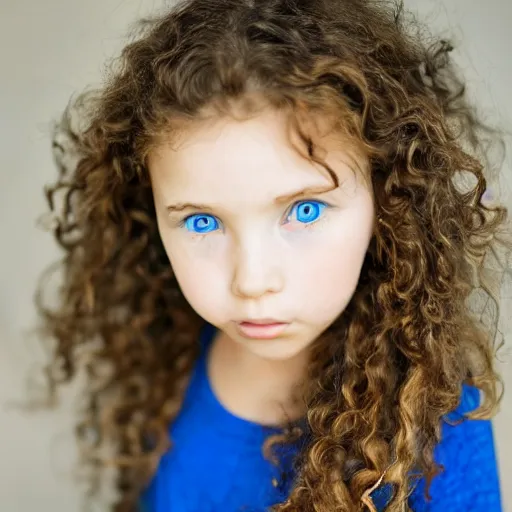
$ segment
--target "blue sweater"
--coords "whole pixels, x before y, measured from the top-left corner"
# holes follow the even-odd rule
[[[216,329],[207,323],[201,335],[202,352],[195,369],[181,411],[171,428],[174,448],[162,458],[153,481],[142,497],[140,510],[147,512],[263,512],[272,505],[284,501],[291,488],[292,479],[280,478],[284,474],[265,459],[260,451],[263,440],[272,430],[234,416],[219,403],[211,389],[207,376],[206,351]],[[444,466],[445,471],[434,479],[430,488],[431,502],[424,500],[424,481],[420,481],[409,498],[409,504],[414,512],[438,512],[453,511],[476,512],[501,512],[499,484],[491,423],[483,420],[470,420],[453,427],[443,422],[443,436],[434,453],[436,461]],[[465,387],[460,406],[453,414],[455,418],[477,407],[479,398],[477,389]],[[379,512],[385,509],[391,490],[384,485],[371,495]],[[281,451],[285,472],[292,474],[293,450]]]

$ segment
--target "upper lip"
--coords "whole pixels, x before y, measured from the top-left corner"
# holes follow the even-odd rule
[[[239,322],[240,323],[248,323],[260,325],[264,325],[280,323],[287,323],[285,322],[271,318],[261,318],[259,319],[244,319]]]

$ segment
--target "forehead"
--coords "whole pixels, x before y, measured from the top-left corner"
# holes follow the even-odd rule
[[[239,121],[228,118],[195,126],[173,144],[163,143],[149,155],[148,166],[153,183],[157,184],[158,191],[174,199],[176,195],[184,193],[198,195],[217,193],[221,189],[224,196],[235,194],[242,200],[255,200],[261,195],[289,190],[292,186],[319,186],[332,184],[332,180],[325,167],[306,158],[305,144],[294,131],[288,129],[287,118],[282,114],[270,111],[248,120]],[[360,164],[351,154],[347,144],[335,134],[324,134],[317,130],[311,133],[314,137],[315,149],[337,175],[340,181],[351,177],[355,163]]]

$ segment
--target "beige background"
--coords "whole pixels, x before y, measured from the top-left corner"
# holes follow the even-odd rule
[[[43,268],[59,255],[49,235],[35,228],[35,218],[46,209],[41,188],[54,177],[49,141],[50,121],[58,115],[72,94],[100,80],[103,63],[120,48],[128,25],[138,16],[162,5],[158,0],[0,0],[0,246],[1,250],[0,287],[0,510],[26,512],[37,510],[57,512],[72,512],[80,510],[80,491],[74,478],[75,449],[72,434],[71,408],[74,389],[64,393],[61,407],[53,412],[45,411],[31,415],[11,407],[11,402],[22,400],[26,395],[24,379],[42,359],[44,352],[29,332],[35,320],[32,304],[32,294],[36,280]],[[470,92],[478,101],[487,119],[512,128],[512,61],[510,57],[512,50],[512,2],[505,0],[470,1],[466,0],[408,0],[405,5],[421,12],[437,30],[447,35],[451,32],[461,47],[455,55],[467,75]],[[504,284],[501,327],[505,333],[507,346],[501,368],[510,389],[495,424],[505,505],[505,510],[512,511],[512,374],[510,365],[512,341],[512,285],[510,280]],[[509,153],[502,183],[503,198],[512,210],[512,157]],[[508,138],[509,152],[512,144]]]

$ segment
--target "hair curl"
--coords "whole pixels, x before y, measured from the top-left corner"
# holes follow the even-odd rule
[[[422,37],[412,17],[407,23],[401,4],[369,0],[187,0],[155,18],[143,21],[133,40],[126,45],[101,90],[85,92],[69,105],[55,132],[54,145],[60,177],[47,193],[51,209],[56,211],[54,233],[65,252],[59,305],[50,309],[38,298],[44,326],[55,342],[48,376],[52,392],[83,369],[87,378],[86,403],[78,432],[87,460],[96,467],[109,461],[119,468],[119,499],[113,510],[134,511],[139,494],[153,474],[160,457],[169,447],[168,427],[177,414],[198,350],[198,333],[202,323],[181,294],[158,234],[151,190],[145,164],[148,153],[162,141],[207,118],[206,109],[214,107],[214,116],[255,113],[257,102],[249,101],[253,93],[270,108],[287,108],[292,113],[304,109],[329,118],[364,149],[371,165],[369,171],[379,220],[366,257],[357,289],[346,310],[316,343],[305,393],[308,429],[294,486],[286,502],[275,506],[274,511],[357,511],[363,503],[372,508],[368,493],[382,479],[394,486],[394,497],[386,510],[403,511],[414,473],[430,481],[439,470],[431,454],[440,437],[441,418],[458,406],[463,382],[484,391],[483,405],[470,417],[491,417],[499,401],[499,378],[494,369],[494,336],[469,309],[468,302],[474,290],[482,290],[497,303],[497,295],[484,280],[483,259],[501,246],[510,249],[510,242],[498,236],[508,215],[505,207],[485,205],[482,200],[489,171],[485,143],[497,135],[477,120],[449,58],[451,44]],[[464,191],[460,185],[463,172],[476,178]],[[63,193],[62,209],[58,213],[54,193]],[[313,158],[314,142],[301,131]]]

